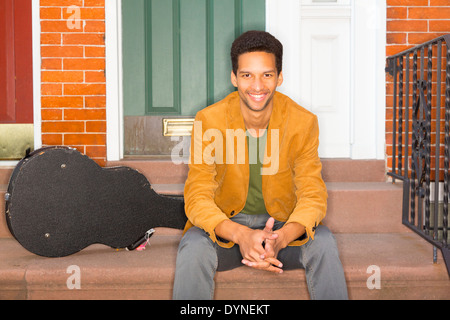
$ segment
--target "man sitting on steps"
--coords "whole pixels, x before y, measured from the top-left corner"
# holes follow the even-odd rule
[[[311,299],[347,299],[347,287],[334,236],[321,222],[325,216],[327,207],[327,191],[321,175],[322,166],[318,155],[319,133],[317,117],[275,89],[283,83],[282,66],[283,47],[281,43],[269,33],[261,31],[248,31],[235,40],[231,49],[232,67],[231,82],[238,89],[221,101],[198,112],[196,116],[192,136],[189,170],[184,192],[186,213],[188,220],[178,251],[173,294],[173,299],[212,299],[214,295],[214,278],[216,271],[230,270],[243,264],[250,267],[280,274],[287,269],[304,268]]]

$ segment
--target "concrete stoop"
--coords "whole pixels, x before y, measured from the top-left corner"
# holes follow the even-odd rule
[[[151,238],[151,246],[143,251],[118,251],[99,244],[93,245],[78,253],[64,258],[47,258],[35,256],[24,249],[13,239],[0,239],[0,299],[145,299],[164,300],[171,299],[175,267],[176,251],[181,235],[161,232],[157,230],[155,236]],[[450,283],[443,261],[440,256],[437,264],[432,264],[430,246],[421,239],[411,233],[390,233],[386,234],[336,234],[341,260],[344,267],[350,299],[449,299]],[[278,300],[309,299],[304,270],[285,271],[281,276],[244,267],[217,273],[215,298],[221,300]]]
[[[327,185],[329,195],[327,216],[324,222],[335,235],[346,277],[350,299],[450,299],[450,282],[445,265],[439,251],[437,264],[432,262],[432,246],[401,224],[402,185],[387,183],[384,172],[384,161],[354,161],[346,159],[324,160],[323,175]],[[143,251],[118,251],[99,244],[92,245],[78,253],[64,258],[48,258],[36,256],[23,248],[10,234],[4,216],[0,221],[0,299],[149,299],[162,300],[171,299],[177,247],[181,237],[180,230],[159,228],[150,240],[151,246]],[[215,298],[222,300],[278,300],[309,299],[304,270],[285,271],[281,276],[244,267],[216,274]],[[147,177],[156,191],[167,194],[178,194],[182,192],[187,166],[176,166],[169,161],[130,160],[109,164],[109,166],[125,165],[136,168]],[[4,213],[4,196],[12,168],[0,168],[0,212]]]

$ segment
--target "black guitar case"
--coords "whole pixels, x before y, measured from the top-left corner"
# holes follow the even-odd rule
[[[63,147],[51,147],[40,149],[26,155],[18,164],[12,174],[5,197],[6,203],[5,207],[7,224],[12,234],[23,247],[35,254],[48,257],[63,257],[77,252],[94,243],[99,243],[115,248],[135,248],[150,234],[146,232],[153,228],[160,227],[183,229],[187,220],[184,210],[184,202],[182,197],[173,197],[157,194],[152,188],[146,177],[137,171],[128,167],[120,167],[102,168],[92,160],[74,149]]]

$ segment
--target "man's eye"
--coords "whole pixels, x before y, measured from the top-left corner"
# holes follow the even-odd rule
[[[273,74],[269,73],[270,74],[265,74],[265,78],[269,78],[273,77]]]

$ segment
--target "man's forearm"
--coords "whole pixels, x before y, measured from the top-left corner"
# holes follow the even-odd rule
[[[246,226],[237,223],[230,220],[224,220],[216,226],[215,231],[216,235],[221,238],[235,243],[239,244],[240,238],[242,238],[243,234],[251,230],[251,229]]]

